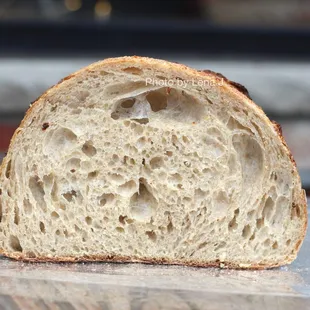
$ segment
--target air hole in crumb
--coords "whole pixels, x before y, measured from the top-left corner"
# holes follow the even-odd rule
[[[169,223],[167,226],[167,232],[170,233],[172,232],[174,228],[172,223],[170,220]]]
[[[247,238],[249,237],[251,233],[251,229],[250,225],[246,225],[243,229],[242,234],[243,238]]]
[[[49,123],[45,122],[44,124],[43,122],[42,129],[44,131],[49,128],[50,124],[49,126]]]
[[[251,241],[255,239],[255,231],[250,238],[249,240]]]
[[[135,181],[131,180],[119,186],[117,190],[118,194],[123,195],[121,196],[129,197],[133,195],[137,188],[137,185]]]
[[[112,114],[111,112],[111,118],[115,120],[118,120],[120,117],[118,113],[117,112],[113,112]]]
[[[99,171],[92,171],[94,172],[90,172],[88,175],[88,179],[93,179],[97,177],[99,173],[97,172]]]
[[[127,219],[127,216],[124,216],[120,215],[119,218],[119,222],[123,225],[125,225],[126,224],[125,220]]]
[[[114,195],[112,194],[104,194],[100,196],[99,199],[100,206],[105,206],[106,204],[106,203],[110,202],[114,199]]]
[[[92,157],[96,155],[97,151],[95,147],[93,145],[91,141],[86,141],[88,142],[85,142],[82,148],[83,153],[89,157]]]
[[[232,231],[237,229],[238,227],[238,225],[236,221],[236,214],[231,221],[229,223],[228,227],[229,231]]]
[[[43,187],[43,183],[36,175],[35,177],[31,177],[29,180],[29,187],[31,191],[32,195],[36,201],[37,205],[41,207],[44,212],[46,211],[46,204],[44,196],[45,196],[45,192]]]
[[[153,231],[146,231],[145,233],[149,238],[151,241],[155,242],[157,238],[157,236],[155,232]]]
[[[59,208],[64,211],[66,210],[66,206],[62,204],[60,204]]]
[[[189,138],[185,136],[182,136],[182,138],[183,142],[187,144],[188,143],[190,142]]]
[[[120,233],[124,233],[124,228],[120,227],[116,227],[116,230]]]
[[[158,75],[156,75],[156,77],[157,79],[166,81],[166,77]]]
[[[257,230],[260,230],[264,225],[264,219],[262,218],[258,219],[256,221],[256,226]]]
[[[45,233],[46,232],[44,223],[42,222],[40,222],[39,227],[40,227],[40,231],[43,233]]]
[[[239,157],[239,161],[241,165],[243,178],[243,184],[254,184],[258,182],[262,176],[264,169],[264,158],[263,151],[261,146],[258,142],[252,135],[246,134],[235,134],[232,139],[233,146]]]
[[[278,245],[277,241],[275,241],[272,246],[273,249],[278,249]]]
[[[88,216],[85,218],[85,220],[88,225],[91,225],[92,223],[92,218]]]
[[[6,178],[9,179],[10,178],[11,170],[11,160],[10,160],[7,165],[5,173]]]
[[[109,180],[113,183],[118,184],[122,184],[124,181],[124,177],[121,175],[117,173],[113,173],[113,174],[108,175]]]
[[[81,160],[77,158],[71,158],[71,159],[67,161],[66,166],[66,168],[67,166],[69,170],[75,170],[79,168],[80,168],[80,166]]]
[[[100,205],[103,206],[106,204],[107,200],[105,198],[101,198],[103,199],[100,199]]]
[[[137,147],[140,149],[144,147],[146,143],[146,138],[144,137],[140,137],[137,141]]]
[[[20,243],[19,239],[15,236],[11,235],[10,238],[10,247],[11,247],[13,251],[20,252],[24,251],[23,250],[20,244]]]
[[[150,160],[150,165],[152,169],[158,169],[162,167],[163,167],[164,163],[164,161],[162,157],[154,157],[154,158]]]
[[[59,128],[53,132],[51,132],[47,135],[45,143],[43,144],[44,148],[43,152],[47,155],[51,154],[60,156],[62,152],[66,152],[68,150],[72,149],[75,145],[77,141],[77,137],[74,132],[70,130],[67,128],[63,128],[61,127]]]
[[[244,126],[238,121],[235,118],[231,117],[230,116],[229,122],[228,120],[227,127],[231,130],[244,130],[248,132],[252,133],[250,129]]]
[[[126,109],[131,108],[132,108],[135,103],[135,99],[128,99],[126,100],[121,103],[121,107]]]
[[[43,178],[44,187],[48,192],[51,189],[54,183],[54,175],[51,173],[47,175],[44,175]]]
[[[291,243],[291,239],[288,239],[286,242],[286,246],[289,246]]]
[[[277,174],[275,171],[273,171],[270,176],[270,179],[273,180],[277,181],[277,177],[278,179]]]
[[[208,244],[208,242],[204,242],[202,243],[198,246],[198,250],[199,250],[207,246]]]
[[[76,191],[74,190],[71,191],[63,194],[62,195],[68,202],[72,202],[73,201],[73,197],[76,197],[77,195]]]
[[[133,219],[126,218],[126,222],[127,224],[131,224],[135,222],[134,221]]]
[[[172,144],[178,151],[179,147],[178,145],[177,145],[179,141],[178,142],[178,137],[176,135],[172,135],[171,141],[172,139]]]
[[[300,210],[299,206],[293,203],[291,209],[291,219],[294,219],[296,217],[300,217]]]
[[[17,226],[18,225],[20,220],[19,211],[18,207],[15,206],[14,211],[14,222]]]
[[[140,179],[139,180],[139,187],[138,192],[135,193],[131,198],[130,203],[130,207],[131,217],[136,220],[138,221],[147,222],[152,222],[152,217],[153,209],[156,204],[156,201],[152,194],[148,189],[146,185],[146,180],[142,178]]]
[[[60,235],[60,230],[56,230],[55,234],[58,236]]]
[[[169,158],[170,157],[174,154],[173,153],[172,151],[166,151],[165,155],[166,154]]]
[[[130,74],[136,75],[140,75],[144,72],[142,70],[136,67],[129,67],[122,70],[123,71]]]
[[[217,251],[225,247],[226,247],[226,242],[221,242],[218,244],[213,245],[215,246],[214,252],[215,251]]]
[[[138,123],[144,125],[148,123],[149,123],[149,119],[147,118],[142,118],[140,119],[132,119],[133,121]]]
[[[262,214],[264,219],[265,217],[266,219],[267,220],[271,219],[271,217],[273,213],[274,209],[274,202],[271,197],[268,197],[268,198],[265,203],[264,208]]]
[[[58,219],[59,218],[59,214],[57,212],[53,211],[51,214],[52,219]]]
[[[150,104],[151,108],[153,112],[157,112],[161,110],[163,110],[167,108],[167,97],[163,94],[162,93],[157,91],[152,91],[154,92],[150,92],[146,97],[147,100]]]

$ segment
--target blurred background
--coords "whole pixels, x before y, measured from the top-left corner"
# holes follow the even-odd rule
[[[281,124],[286,138],[296,160],[302,176],[304,187],[310,190],[310,0],[108,0],[0,0],[0,159],[7,149],[9,140],[22,118],[30,103],[49,87],[65,76],[90,63],[108,57],[128,55],[150,56],[184,63],[198,69],[209,69],[222,73],[230,79],[245,85],[256,103],[264,108],[268,116]]]

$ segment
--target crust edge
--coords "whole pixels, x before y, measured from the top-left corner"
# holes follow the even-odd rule
[[[42,256],[31,258],[16,252],[10,253],[2,252],[2,254],[0,250],[0,254],[8,258],[19,261],[33,263],[90,263],[94,262],[111,263],[140,263],[150,265],[172,265],[192,267],[198,267],[203,268],[214,267],[224,269],[249,270],[261,270],[275,268],[279,267],[283,265],[289,264],[296,258],[294,257],[285,262],[275,263],[252,264],[234,263],[218,260],[211,262],[205,263],[197,261],[191,261],[171,260],[163,258],[157,258],[153,259],[124,256],[110,255],[87,255],[79,257],[73,257],[69,256],[61,257],[52,257]]]

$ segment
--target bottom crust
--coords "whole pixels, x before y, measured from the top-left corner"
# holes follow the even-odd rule
[[[163,258],[157,258],[151,259],[145,258],[131,257],[111,255],[87,255],[79,257],[72,257],[68,256],[64,257],[52,257],[42,256],[31,258],[33,257],[28,257],[15,253],[9,254],[4,252],[0,250],[0,254],[5,256],[11,259],[32,263],[90,263],[94,262],[111,263],[137,263],[159,265],[177,265],[191,267],[200,267],[204,268],[209,267],[215,267],[223,269],[256,270],[260,270],[274,268],[282,266],[290,263],[296,258],[289,259],[288,257],[287,261],[280,263],[269,262],[255,264],[243,263],[235,263],[217,260],[205,263],[197,261],[189,261],[171,260]]]

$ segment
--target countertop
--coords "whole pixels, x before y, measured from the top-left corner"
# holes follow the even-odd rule
[[[0,309],[92,309],[139,310],[180,309],[184,310],[217,309],[223,310],[230,309],[272,310],[281,309],[305,310],[310,309],[310,235],[309,231],[298,256],[293,264],[272,270],[258,271],[248,271],[211,268],[197,268],[174,266],[160,266],[140,264],[82,263],[74,264],[46,264],[17,262],[4,258],[0,258]]]

